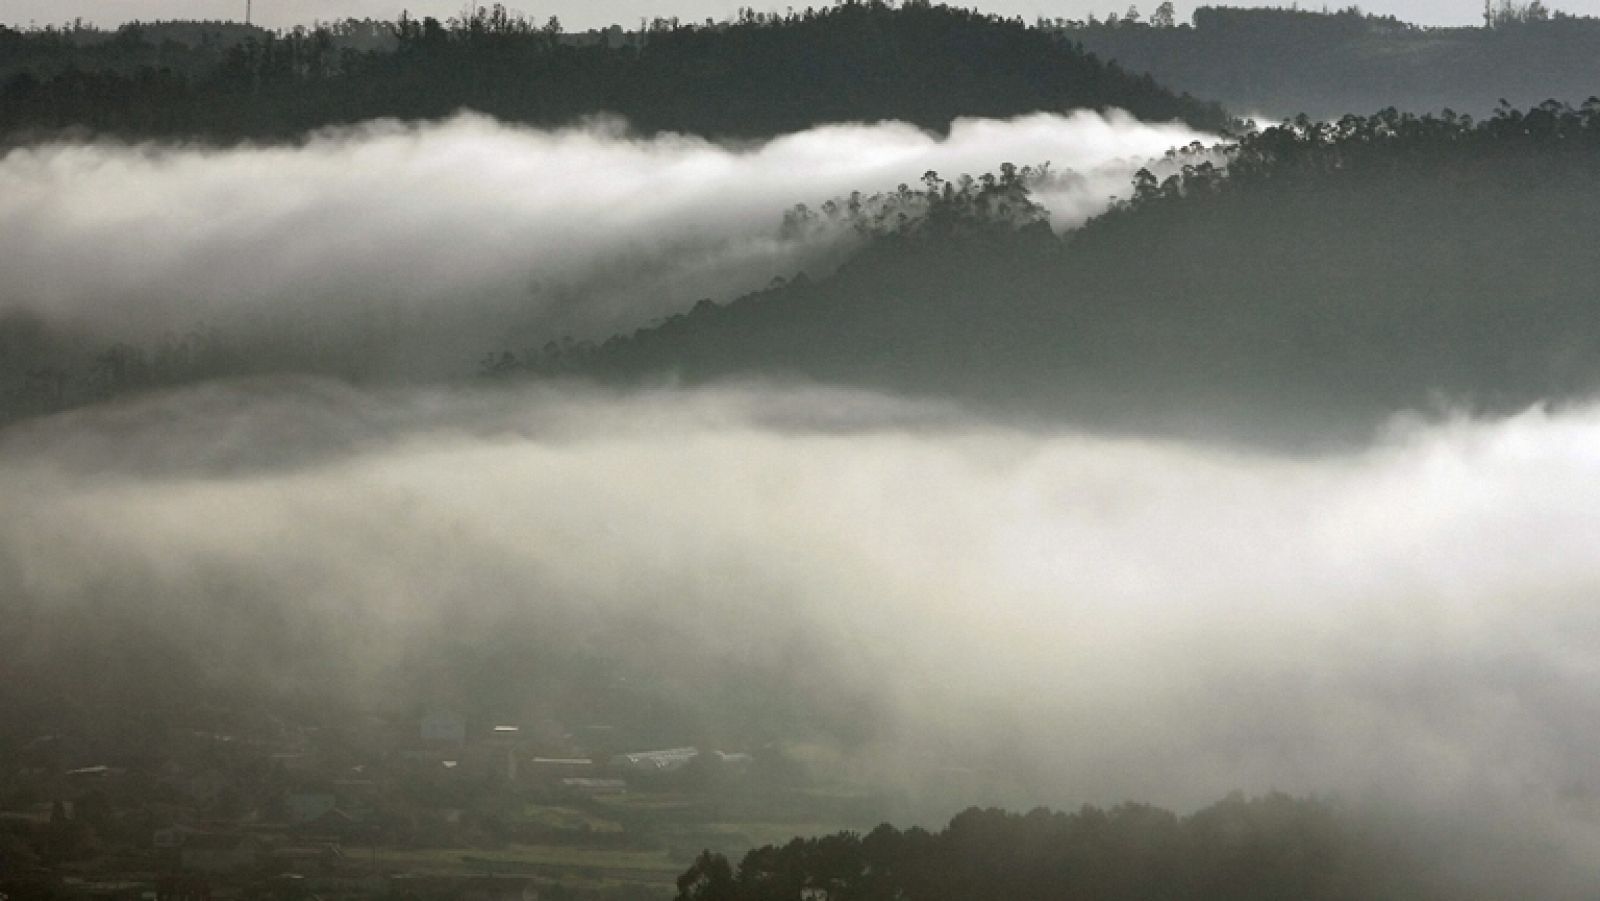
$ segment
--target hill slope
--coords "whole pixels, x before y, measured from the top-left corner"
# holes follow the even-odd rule
[[[1600,104],[1578,112],[1552,105],[1525,114],[1508,111],[1486,122],[1390,115],[1323,125],[1305,121],[1248,137],[1234,150],[1227,174],[1201,163],[1164,182],[1144,178],[1133,200],[1062,240],[1039,222],[1020,173],[959,191],[934,181],[913,199],[932,212],[880,235],[872,248],[825,282],[798,281],[721,307],[705,301],[686,315],[593,348],[552,349],[523,361],[533,369],[637,380],[665,372],[690,381],[749,375],[790,376],[966,399],[998,409],[1141,429],[1214,430],[1279,438],[1364,431],[1398,411],[1456,406],[1499,411],[1600,388],[1600,262],[1587,246],[1600,221]]]

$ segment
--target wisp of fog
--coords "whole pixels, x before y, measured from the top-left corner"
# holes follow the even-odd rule
[[[63,143],[13,148],[0,165],[0,312],[25,310],[110,340],[146,340],[207,325],[246,332],[298,317],[324,333],[370,334],[393,328],[425,332],[469,359],[511,337],[535,345],[559,337],[601,338],[687,308],[703,296],[724,300],[802,271],[820,276],[847,247],[848,229],[785,240],[778,229],[785,209],[850,193],[891,190],[933,169],[948,177],[1049,161],[1063,174],[1044,197],[1059,227],[1075,225],[1127,191],[1133,171],[1171,148],[1207,138],[1179,124],[1143,124],[1123,113],[1079,113],[957,122],[945,137],[897,123],[831,125],[743,147],[679,135],[633,136],[620,121],[600,120],[552,131],[510,126],[472,113],[428,124],[373,123],[318,132],[299,144],[232,147]]]
[[[782,710],[798,736],[835,749],[843,767],[933,798],[929,810],[982,801],[1203,803],[1239,787],[1374,797],[1493,828],[1576,861],[1595,850],[1594,748],[1600,739],[1600,612],[1596,612],[1600,407],[1530,412],[1508,420],[1400,426],[1373,448],[1337,456],[1289,458],[1189,445],[997,426],[947,408],[840,390],[744,387],[615,395],[562,387],[373,393],[321,381],[208,386],[65,415],[7,431],[0,458],[0,593],[26,612],[28,667],[89,639],[83,621],[142,622],[211,668],[253,683],[301,679],[353,696],[386,697],[448,637],[495,632],[532,676],[566,645],[608,662],[603,672],[647,682],[696,729],[749,739],[738,703]],[[498,703],[532,705],[507,671]],[[61,616],[81,631],[46,627]]]

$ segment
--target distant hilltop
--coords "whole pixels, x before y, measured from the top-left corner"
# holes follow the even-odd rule
[[[1483,26],[1426,28],[1389,16],[1370,15],[1355,7],[1330,13],[1297,9],[1249,9],[1209,6],[1196,10],[1190,23],[1179,23],[1168,16],[1040,20],[1036,25],[1057,30],[1090,52],[1179,89],[1218,100],[1237,113],[1277,120],[1303,113],[1328,120],[1347,114],[1367,115],[1389,107],[1418,113],[1451,110],[1483,117],[1504,101],[1523,108],[1553,98],[1577,105],[1600,91],[1600,19],[1569,15],[1537,1],[1522,4],[1501,0],[1485,9]]]

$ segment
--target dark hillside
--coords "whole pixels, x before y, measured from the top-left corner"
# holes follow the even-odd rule
[[[1600,105],[1577,111],[1550,105],[1525,114],[1507,111],[1486,122],[1387,115],[1326,125],[1304,121],[1247,137],[1234,151],[1228,173],[1194,164],[1164,183],[1142,180],[1135,199],[1061,241],[1042,225],[978,215],[947,226],[940,205],[961,206],[963,194],[932,180],[926,194],[935,209],[925,220],[885,232],[869,250],[827,281],[792,283],[721,307],[709,303],[660,326],[592,348],[556,350],[526,360],[532,368],[637,378],[668,372],[695,381],[759,372],[963,398],[999,409],[1136,428],[1280,436],[1320,436],[1365,431],[1397,411],[1459,406],[1503,413],[1540,400],[1576,397],[1600,386],[1600,262],[1588,247],[1600,221]],[[1019,175],[985,190],[1027,195],[1026,179]]]

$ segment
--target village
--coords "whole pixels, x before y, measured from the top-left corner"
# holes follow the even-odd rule
[[[17,739],[0,759],[0,899],[113,899],[119,901],[211,901],[215,899],[652,899],[670,897],[675,877],[705,848],[734,854],[758,844],[867,822],[874,801],[850,790],[816,784],[793,755],[778,747],[733,750],[695,747],[628,747],[613,726],[476,721],[444,708],[408,718],[369,717],[337,727],[296,725],[275,717],[217,713],[218,730],[173,725],[136,736],[59,732]]]

